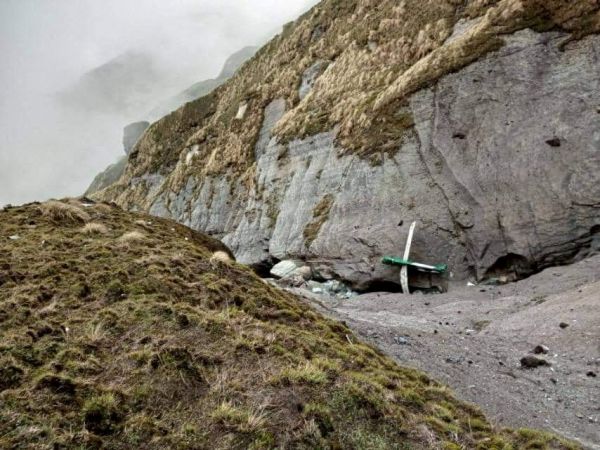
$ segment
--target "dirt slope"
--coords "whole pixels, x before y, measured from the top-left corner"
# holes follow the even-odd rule
[[[600,408],[598,404],[600,360],[600,255],[573,265],[549,269],[526,280],[503,286],[454,286],[450,293],[441,295],[366,294],[350,300],[322,303],[335,317],[346,320],[352,328],[392,356],[402,364],[425,370],[452,387],[463,397],[478,404],[494,419],[507,426],[532,426],[554,431],[581,441],[588,448],[600,448]],[[528,355],[541,358],[552,364],[534,369],[523,369],[520,360]],[[535,346],[548,346],[548,353],[534,354]]]

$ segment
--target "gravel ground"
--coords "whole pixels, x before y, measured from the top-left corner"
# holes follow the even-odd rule
[[[419,368],[452,387],[458,396],[479,405],[498,425],[547,429],[580,442],[585,448],[600,449],[600,255],[569,266],[552,268],[525,280],[503,286],[451,286],[448,293],[439,295],[383,293],[370,293],[347,300],[338,300],[296,289],[292,291],[305,297],[326,313],[344,321],[360,335],[393,357],[401,364]],[[550,365],[523,369],[521,359],[525,357],[538,357]],[[539,355],[534,353],[535,346],[541,346]]]

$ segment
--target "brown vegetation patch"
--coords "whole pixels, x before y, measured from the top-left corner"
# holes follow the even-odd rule
[[[43,217],[47,218],[56,224],[65,225],[72,225],[90,221],[90,216],[82,207],[61,201],[57,201],[51,200],[39,206],[39,210]]]
[[[0,235],[11,235],[33,221],[36,226],[26,230],[19,241],[0,240],[0,274],[21,274],[4,277],[0,295],[0,448],[197,448],[201,449],[260,448],[498,448],[525,448],[535,442],[538,448],[577,448],[553,436],[530,431],[513,432],[494,428],[477,409],[455,399],[449,390],[414,370],[402,368],[376,350],[356,340],[346,326],[323,317],[296,298],[263,282],[249,269],[232,261],[222,263],[230,253],[221,243],[172,222],[111,208],[87,207],[90,222],[102,221],[112,232],[89,237],[73,227],[56,227],[55,216],[39,214],[47,205],[28,205],[0,211]],[[145,221],[143,245],[122,245],[113,237],[128,235]],[[315,210],[316,217],[325,217],[332,199],[322,201]]]
[[[81,229],[81,233],[90,235],[99,234],[107,234],[108,232],[108,227],[102,223],[98,223],[94,222],[96,223],[88,223]]]
[[[332,194],[327,194],[322,198],[313,211],[313,220],[304,228],[303,235],[305,239],[305,244],[308,248],[317,237],[324,223],[328,220],[330,211],[334,201],[334,198]]]

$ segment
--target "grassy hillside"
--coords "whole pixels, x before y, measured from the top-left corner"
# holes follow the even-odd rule
[[[233,262],[221,243],[169,221],[126,212],[105,204],[86,204],[73,200],[8,208],[0,212],[0,448],[96,448],[119,449],[141,448],[256,449],[278,448],[369,449],[514,449],[577,448],[552,436],[529,430],[496,430],[476,408],[456,400],[450,391],[417,371],[400,367],[378,351],[358,341],[345,325],[324,318],[295,298],[264,283],[248,269]]]

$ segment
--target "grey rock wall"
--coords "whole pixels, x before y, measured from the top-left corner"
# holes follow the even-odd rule
[[[314,84],[320,75],[325,71],[328,66],[330,62],[328,61],[318,61],[304,71],[299,92],[299,96],[300,100],[304,99],[310,92]]]
[[[566,37],[558,33],[537,33],[527,29],[506,38],[506,46],[460,71],[442,78],[435,86],[416,93],[408,100],[416,124],[394,156],[383,156],[378,166],[356,156],[341,156],[335,142],[336,129],[282,146],[271,135],[271,129],[285,112],[285,101],[275,99],[266,110],[263,128],[256,147],[256,184],[250,191],[231,174],[199,180],[190,177],[184,190],[170,192],[167,179],[162,186],[153,186],[154,192],[161,192],[150,210],[221,238],[243,263],[256,264],[273,258],[306,260],[318,275],[343,278],[360,290],[380,281],[397,281],[399,270],[380,265],[382,255],[401,255],[410,222],[419,221],[411,257],[426,263],[448,263],[455,279],[491,277],[500,274],[520,278],[550,265],[566,263],[588,255],[600,230],[600,37],[593,36],[561,46]]]
[[[443,190],[448,208],[463,237],[469,262],[479,276],[512,261],[523,274],[546,266],[569,261],[579,253],[583,257],[591,240],[592,228],[600,223],[600,152],[600,63],[600,39],[596,36],[568,44],[564,51],[559,50],[564,36],[557,33],[538,34],[530,30],[524,30],[507,38],[507,43],[498,53],[444,78],[433,88],[416,94],[411,100],[421,144],[420,149],[429,171],[437,186]]]

